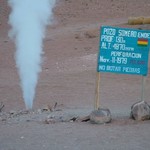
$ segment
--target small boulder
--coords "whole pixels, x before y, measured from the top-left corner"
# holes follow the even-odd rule
[[[99,108],[98,110],[94,110],[90,115],[90,119],[91,123],[100,124],[110,123],[111,121],[111,114],[109,109],[105,108]]]
[[[142,101],[138,102],[132,105],[131,108],[131,118],[134,118],[132,119],[140,121],[149,120],[150,118],[150,107],[145,101]]]
[[[99,29],[95,28],[97,29],[92,29],[85,32],[84,35],[86,38],[95,38],[99,36]]]

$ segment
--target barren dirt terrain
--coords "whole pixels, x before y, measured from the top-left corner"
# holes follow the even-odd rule
[[[44,51],[42,69],[40,75],[36,92],[36,97],[34,103],[33,110],[29,112],[25,112],[25,107],[22,96],[22,92],[19,83],[19,78],[16,67],[14,58],[15,48],[13,41],[8,38],[8,32],[10,27],[7,23],[10,10],[7,5],[7,0],[0,0],[0,101],[5,107],[1,109],[0,116],[0,150],[99,150],[150,150],[150,121],[141,122],[135,121],[130,119],[130,106],[141,99],[141,88],[142,76],[110,74],[111,73],[101,73],[100,92],[100,106],[109,108],[112,114],[112,122],[109,124],[99,125],[95,125],[88,122],[74,121],[74,118],[81,118],[88,115],[94,108],[96,75],[97,55],[99,47],[99,30],[102,25],[108,25],[121,27],[150,29],[150,25],[127,25],[128,17],[141,16],[149,16],[150,4],[150,0],[61,0],[57,1],[57,5],[54,9],[54,16],[53,25],[48,26],[44,43]],[[150,104],[150,72],[146,78],[145,97],[145,101]]]

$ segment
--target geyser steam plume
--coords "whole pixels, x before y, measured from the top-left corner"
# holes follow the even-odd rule
[[[16,48],[16,56],[15,54],[16,63],[18,70],[21,82],[21,89],[22,87],[24,101],[27,109],[31,109],[33,104],[33,102],[35,95],[35,91],[38,79],[38,74],[41,70],[41,56],[43,52],[42,51],[42,42],[43,38],[44,38],[46,25],[50,24],[52,20],[52,10],[55,4],[55,0],[8,0],[8,4],[9,4],[12,10],[10,15],[9,18],[9,24],[10,24],[12,28],[9,33],[9,36],[15,40]]]

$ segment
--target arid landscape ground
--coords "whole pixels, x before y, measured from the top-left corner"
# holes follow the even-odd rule
[[[150,25],[127,25],[128,18],[136,16],[150,16],[150,0],[61,0],[57,1],[57,4],[54,9],[54,15],[53,24],[47,28],[46,37],[44,40],[44,51],[42,69],[39,79],[33,109],[31,112],[26,112],[22,96],[22,92],[19,83],[19,79],[14,58],[15,48],[13,41],[8,38],[8,32],[11,27],[7,24],[10,11],[6,0],[0,0],[0,101],[5,107],[1,109],[0,116],[0,150],[99,150],[150,150],[150,121],[140,122],[129,119],[130,113],[131,105],[141,99],[141,88],[142,76],[110,74],[111,73],[101,73],[100,90],[100,106],[109,108],[112,114],[112,121],[110,124],[98,125],[91,124],[90,122],[73,122],[74,116],[83,117],[89,114],[94,108],[96,75],[97,55],[99,47],[99,30],[102,25],[106,25],[131,28],[140,28],[150,30]],[[150,72],[146,78],[145,95],[145,101],[150,104]],[[53,119],[58,117],[60,120],[60,115],[62,119],[70,121],[54,121]],[[51,108],[57,103],[56,109]]]

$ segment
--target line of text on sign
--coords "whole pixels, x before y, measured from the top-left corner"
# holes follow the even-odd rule
[[[106,65],[100,65],[99,68],[99,70],[103,71],[116,72],[121,72],[121,71],[125,73],[138,74],[140,74],[141,70],[140,68],[127,67],[123,67],[123,68],[119,66],[114,66],[108,65],[104,66]]]
[[[103,33],[103,34],[108,35],[112,35],[113,37],[116,33],[116,29],[110,28],[104,28]]]
[[[137,37],[137,31],[133,31],[127,30],[129,31],[125,30],[119,30],[118,33],[119,36],[124,37]]]
[[[139,58],[137,59],[142,58],[142,54],[138,53],[122,52],[118,51],[111,51],[111,56],[117,57],[116,56],[122,57],[133,58]]]
[[[113,41],[113,37],[115,36],[102,35],[101,37],[101,41],[108,42],[112,42]]]
[[[125,44],[121,44],[115,43],[112,47],[116,50],[129,51],[134,51],[134,47],[126,47],[126,45]]]
[[[150,33],[146,33],[138,32],[138,38],[144,38],[149,39],[150,37]]]

